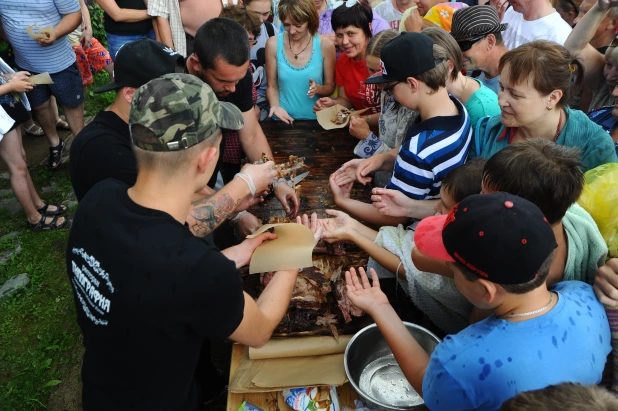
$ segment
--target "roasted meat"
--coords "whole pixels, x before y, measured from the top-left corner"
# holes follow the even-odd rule
[[[345,284],[345,277],[340,271],[339,275],[331,277],[331,281],[333,282],[333,287],[334,291],[337,301],[338,306],[343,316],[346,323],[352,322],[352,316],[359,317],[363,316],[364,312],[360,309],[354,306],[348,298],[346,293]]]
[[[291,300],[289,306],[299,308],[313,310],[317,311],[321,309],[322,304],[326,302],[327,296],[331,291],[330,281],[318,270],[314,267],[309,267],[300,270],[299,274],[297,277]],[[265,288],[275,274],[272,272],[261,274],[261,281]]]
[[[322,316],[318,316],[315,323],[317,326],[330,328],[331,332],[336,340],[339,341],[339,334],[337,328],[338,323],[337,319],[335,315],[328,312]]]
[[[351,111],[347,109],[343,108],[338,111],[330,121],[338,125],[345,124],[347,120],[351,113]]]

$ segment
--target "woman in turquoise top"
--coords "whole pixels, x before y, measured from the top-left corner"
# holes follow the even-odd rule
[[[498,102],[498,97],[494,92],[477,80],[466,76],[461,73],[463,69],[463,56],[458,44],[452,36],[445,30],[437,27],[423,29],[422,33],[433,39],[435,43],[445,49],[449,63],[450,72],[446,87],[449,93],[458,99],[465,107],[468,112],[472,125],[474,125],[483,117],[499,115],[501,111]]]
[[[312,109],[319,97],[329,96],[333,93],[335,85],[335,47],[331,40],[320,37],[318,33],[319,19],[313,0],[282,0],[277,7],[285,31],[267,41],[266,48],[267,97],[271,107],[269,115],[290,125],[294,120],[315,120],[316,116]]]
[[[612,139],[603,128],[592,121],[580,110],[572,110],[567,107],[572,87],[581,85],[583,70],[581,64],[563,47],[550,41],[533,41],[506,53],[500,60],[500,83],[499,102],[502,112],[500,116],[482,119],[476,124],[474,141],[470,149],[470,158],[479,156],[488,158],[511,143],[534,138],[542,138],[566,146],[579,148],[581,152],[581,161],[585,171],[606,163],[618,162]]]

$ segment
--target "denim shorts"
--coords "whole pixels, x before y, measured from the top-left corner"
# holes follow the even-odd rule
[[[125,44],[143,38],[148,38],[156,41],[154,30],[150,30],[149,32],[142,35],[119,35],[110,33],[106,33],[108,45],[108,49],[112,60],[115,60],[116,55],[119,49]]]
[[[77,64],[73,63],[69,67],[57,73],[49,75],[55,84],[41,85],[36,85],[31,91],[27,92],[27,96],[30,103],[33,108],[41,105],[47,102],[53,94],[57,101],[62,107],[72,108],[80,106],[84,101],[83,88],[81,75]],[[40,73],[30,72],[33,75]]]

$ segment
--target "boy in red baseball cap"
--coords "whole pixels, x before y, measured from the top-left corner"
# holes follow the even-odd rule
[[[370,285],[364,270],[360,268],[360,282],[354,269],[346,272],[347,294],[352,302],[372,316],[389,345],[407,379],[431,410],[498,410],[503,402],[520,392],[537,389],[563,382],[594,384],[600,382],[606,358],[611,349],[609,325],[603,308],[596,298],[591,286],[579,281],[563,281],[549,290],[546,285],[546,279],[557,244],[551,227],[539,209],[531,202],[510,194],[500,192],[491,194],[470,196],[455,206],[448,215],[429,217],[422,220],[415,231],[415,246],[425,255],[447,262],[452,269],[457,289],[476,307],[493,310],[492,316],[444,339],[429,357],[407,330],[380,289],[375,271],[370,270],[374,285]]]

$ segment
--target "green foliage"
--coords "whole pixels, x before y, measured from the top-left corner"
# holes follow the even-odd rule
[[[94,74],[94,80],[93,84],[89,85],[87,89],[84,109],[88,116],[93,116],[108,107],[113,101],[115,97],[115,92],[108,92],[95,95],[94,90],[110,82],[111,80],[107,72],[103,70],[101,72]]]
[[[90,2],[89,7],[91,22],[93,30],[93,36],[106,48],[108,47],[105,29],[104,28],[104,13],[100,6],[94,2]]]

